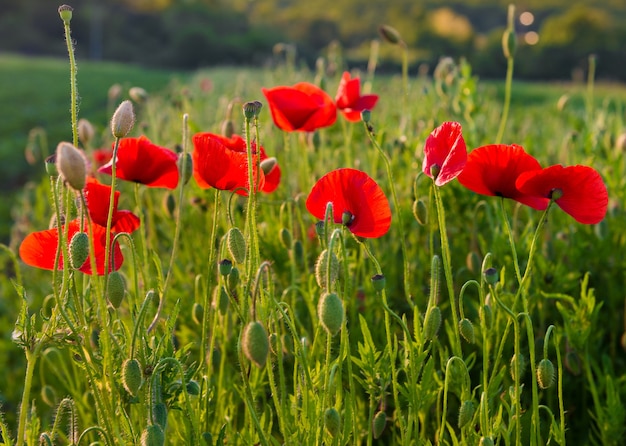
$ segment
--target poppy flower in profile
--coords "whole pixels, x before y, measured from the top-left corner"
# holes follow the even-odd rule
[[[310,132],[332,125],[336,120],[336,105],[330,96],[320,88],[310,83],[300,82],[291,87],[281,86],[269,89],[263,88],[262,91],[268,102],[273,120],[276,126],[285,131],[301,131]]]
[[[232,139],[206,132],[194,134],[192,141],[195,149],[192,153],[193,165],[193,175],[198,185],[202,188],[212,187],[221,190],[233,191],[240,195],[247,196],[249,187],[248,174],[248,160],[244,142],[242,137],[243,145],[243,150],[241,150],[239,139]],[[265,186],[265,177],[264,172],[256,167],[258,154],[253,153],[254,166],[254,180],[262,191]]]
[[[312,215],[321,220],[325,217],[326,207],[330,201],[333,205],[333,222],[343,224],[356,236],[368,238],[376,238],[382,236],[389,230],[391,223],[391,213],[388,201],[383,191],[377,183],[364,172],[349,168],[342,168],[330,172],[319,179],[312,189],[306,201],[306,207]]]
[[[521,146],[515,145],[496,144],[488,145],[475,149],[469,153],[465,167],[458,177],[458,181],[467,188],[479,194],[491,196],[497,196],[512,199],[538,210],[545,210],[550,199],[544,197],[524,194],[517,189],[515,182],[521,173],[541,169],[539,162],[525,151]]]
[[[88,211],[93,223],[106,228],[110,202],[111,187],[101,183],[92,177],[88,177],[86,186],[84,191],[87,204]],[[131,233],[140,227],[140,219],[130,211],[126,210],[118,210],[118,203],[120,195],[120,191],[115,191],[113,208],[112,223],[111,230],[115,233],[125,232]]]
[[[516,187],[523,193],[542,197],[554,200],[559,207],[580,223],[587,224],[598,224],[606,214],[608,203],[608,193],[605,185],[599,173],[591,167],[578,165],[566,167],[559,165],[554,165],[541,170],[526,172],[520,175],[516,182]]]
[[[27,236],[20,245],[19,252],[20,257],[25,264],[39,268],[53,271],[57,248],[59,241],[59,236],[57,228],[32,233]],[[82,230],[87,233],[92,237],[95,251],[96,269],[98,275],[104,275],[106,236],[106,228],[92,222],[90,229],[85,225]],[[109,267],[109,272],[119,269],[122,265],[123,261],[123,256],[119,244],[112,245],[113,236],[110,238],[113,254],[112,261]],[[80,231],[80,220],[76,219],[68,222],[68,240],[72,240],[73,235]],[[78,270],[86,274],[92,274],[91,263],[91,259],[88,258]],[[63,269],[64,263],[62,253],[58,265],[58,269]]]
[[[360,90],[360,78],[351,78],[350,72],[344,72],[341,79],[335,99],[337,108],[341,111],[347,120],[353,122],[357,122],[361,120],[361,112],[364,110],[372,110],[378,101],[378,95],[371,94],[361,95]]]
[[[145,135],[138,138],[124,138],[120,140],[116,163],[116,174],[117,178],[142,184],[152,187],[174,189],[178,186],[179,176],[177,161],[178,157],[176,153],[166,148],[155,145]],[[113,159],[97,170],[100,172],[111,175]]]
[[[445,122],[432,131],[425,143],[423,164],[422,169],[426,175],[434,179],[436,186],[442,186],[457,177],[461,172],[465,166],[467,159],[467,151],[465,142],[462,135],[461,125],[457,122]]]

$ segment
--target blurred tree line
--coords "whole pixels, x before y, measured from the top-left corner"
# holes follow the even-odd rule
[[[469,59],[475,73],[485,77],[503,77],[506,65],[501,46],[501,36],[506,23],[508,0],[368,0],[320,0],[305,2],[294,0],[67,0],[75,9],[72,30],[78,57],[131,62],[147,66],[187,69],[223,64],[259,65],[271,62],[275,48],[296,48],[298,61],[312,65],[317,57],[332,49],[352,65],[366,65],[372,39],[378,39],[377,28],[384,23],[397,29],[409,47],[412,67],[434,67],[442,56]],[[626,81],[626,2],[622,0],[589,0],[573,3],[569,0],[523,0],[516,4],[517,18],[524,12],[532,12],[531,23],[517,21],[518,53],[515,76],[531,79],[568,79],[577,73],[584,73],[589,55],[597,55],[597,78]],[[39,55],[64,55],[66,51],[56,5],[48,0],[0,0],[0,50]],[[399,62],[400,55],[389,45],[380,45],[381,69]],[[296,45],[277,46],[277,42]]]

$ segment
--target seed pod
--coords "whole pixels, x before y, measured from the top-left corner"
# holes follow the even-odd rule
[[[475,411],[474,403],[470,400],[465,400],[462,404],[459,410],[458,425],[459,429],[464,427],[471,422]]]
[[[432,340],[436,339],[442,321],[441,310],[437,307],[432,307],[426,314],[425,318],[424,323],[423,335],[425,340]]]
[[[107,291],[107,297],[112,306],[117,309],[120,306],[125,295],[125,282],[122,275],[118,271],[114,271],[109,274],[108,280]]]
[[[141,366],[138,360],[133,358],[125,360],[122,366],[122,383],[127,392],[133,397],[137,396],[140,387],[142,383],[142,375]]]
[[[377,292],[384,290],[386,283],[386,279],[384,275],[382,274],[377,274],[371,277],[371,279],[372,285]]]
[[[341,420],[339,412],[334,408],[330,408],[325,411],[324,416],[324,424],[327,430],[331,436],[335,437],[339,433],[341,425]]]
[[[549,359],[545,358],[539,362],[536,370],[538,385],[543,389],[547,389],[553,385],[555,378],[555,371],[553,363]]]
[[[472,323],[468,318],[464,318],[459,321],[459,331],[461,335],[469,344],[473,344],[475,341],[475,337],[474,328]]]
[[[331,337],[338,333],[342,326],[344,318],[344,310],[342,300],[334,293],[324,293],[320,298],[318,305],[318,316],[323,327]]]
[[[69,24],[72,18],[73,14],[73,9],[71,6],[67,5],[63,5],[59,6],[58,11],[60,17],[64,23]]]
[[[227,243],[228,249],[232,257],[235,262],[240,264],[244,262],[246,254],[246,242],[243,234],[239,228],[233,227],[228,231],[227,238]]]
[[[374,417],[372,423],[372,430],[374,439],[378,439],[382,434],[386,426],[387,419],[385,411],[378,411]]]
[[[141,436],[141,446],[163,446],[165,443],[165,436],[163,430],[159,425],[154,424],[146,427]]]
[[[269,342],[267,332],[261,323],[257,321],[252,321],[245,328],[241,339],[242,349],[246,357],[258,367],[261,368],[265,365],[269,351]]]
[[[228,276],[232,270],[233,267],[232,262],[230,259],[222,259],[222,260],[218,262],[218,267],[219,271],[222,276]]]
[[[70,264],[73,269],[78,269],[84,264],[88,257],[89,253],[89,239],[87,233],[81,231],[74,234],[71,239],[69,246],[69,250]]]
[[[331,252],[329,257],[329,252],[326,248],[319,256],[315,265],[315,275],[317,282],[320,287],[325,289],[328,282],[333,283],[337,279],[339,270],[339,262],[335,254]],[[328,268],[328,259],[330,256],[330,268]],[[330,277],[328,280],[328,273],[330,273]]]

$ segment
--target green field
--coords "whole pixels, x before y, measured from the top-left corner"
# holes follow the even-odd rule
[[[79,117],[87,118],[97,127],[96,149],[113,143],[107,120],[123,96],[109,103],[106,92],[113,83],[146,88],[150,98],[134,105],[137,119],[130,136],[146,135],[155,145],[192,151],[191,137],[198,132],[219,133],[228,119],[238,135],[247,132],[241,106],[248,101],[262,101],[259,120],[249,136],[277,160],[283,175],[277,191],[251,199],[226,191],[200,188],[196,179],[171,191],[118,180],[119,209],[132,210],[142,221],[131,240],[121,237],[125,289],[116,305],[104,277],[67,269],[53,273],[26,265],[17,259],[17,247],[28,234],[46,229],[57,205],[65,208],[68,216],[78,215],[73,193],[45,175],[41,158],[32,167],[23,161],[30,129],[43,128],[48,154],[62,140],[71,140],[68,69],[66,62],[1,56],[0,95],[2,106],[0,123],[3,189],[9,190],[30,178],[1,217],[5,228],[13,227],[0,276],[0,361],[10,366],[0,378],[0,410],[4,415],[3,444],[105,444],[260,444],[272,445],[571,444],[621,445],[626,432],[625,294],[626,282],[626,162],[617,138],[626,132],[626,87],[618,85],[512,83],[511,109],[501,142],[521,145],[543,165],[588,165],[600,174],[609,194],[608,214],[599,225],[580,224],[555,204],[540,227],[541,212],[509,200],[475,194],[455,180],[437,189],[421,171],[426,138],[444,121],[460,122],[468,151],[495,142],[503,109],[504,85],[502,81],[482,81],[471,76],[471,68],[460,63],[443,83],[429,77],[410,77],[406,93],[400,74],[361,73],[362,84],[381,97],[371,114],[372,136],[361,122],[347,123],[340,114],[332,126],[309,133],[280,131],[274,124],[262,88],[323,80],[324,89],[334,98],[343,70],[324,74],[281,64],[271,69],[218,68],[195,73],[165,73],[118,65],[78,63]],[[304,202],[321,176],[340,167],[357,168],[376,180],[389,200],[392,216],[390,232],[372,240],[352,237],[349,225],[327,223],[316,236],[315,223]],[[320,323],[318,300],[327,293],[338,295],[343,309],[337,335]],[[230,259],[241,276],[218,273],[217,262]],[[498,284],[490,285],[482,270],[495,266]],[[243,337],[244,327],[257,320],[264,329]],[[250,336],[271,350],[251,353]],[[554,366],[554,380],[546,380],[544,358]],[[244,237],[244,249],[231,240],[236,227]],[[322,260],[325,248],[333,252],[337,263]],[[154,327],[149,327],[161,301],[164,307]],[[386,280],[383,287],[371,277],[382,272]],[[501,211],[511,225],[510,238]],[[16,439],[20,428],[27,439]]]

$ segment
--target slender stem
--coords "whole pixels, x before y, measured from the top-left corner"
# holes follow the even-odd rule
[[[536,375],[536,360],[534,335],[532,327],[532,321],[528,313],[523,313],[520,315],[524,318],[526,323],[527,337],[529,349],[529,357],[532,377],[532,404],[531,427],[532,431],[530,437],[532,446],[538,445],[540,440],[539,425],[539,406],[538,387]],[[546,347],[548,339],[544,338]]]
[[[501,197],[500,202],[500,207],[502,215],[502,219],[505,224],[505,228],[509,239],[509,243],[511,248],[515,271],[518,283],[518,286],[522,281],[518,258],[516,250],[514,238],[510,223],[506,214],[504,203],[504,199],[505,198]]]
[[[248,168],[248,199],[246,213],[246,230],[248,241],[248,252],[246,258],[246,276],[247,278],[244,298],[244,302],[248,301],[250,295],[253,277],[258,265],[258,260],[260,256],[259,250],[256,217],[256,203],[258,184],[260,173],[258,163],[260,156],[260,144],[258,140],[256,142],[257,153],[253,154],[252,145],[250,119],[246,117],[245,122],[245,133]],[[244,304],[244,312],[248,310],[248,306]],[[254,177],[255,168],[257,173],[257,178]]]
[[[514,59],[512,56],[507,59],[507,68],[505,84],[505,93],[504,104],[500,122],[497,135],[495,140],[495,144],[500,144],[502,141],[505,129],[509,111],[510,105],[512,85],[513,72],[514,66]]]
[[[35,365],[43,344],[39,341],[32,352],[27,347],[25,350],[27,365],[23,390],[20,409],[17,439],[17,446],[21,446],[24,444],[28,413],[30,397],[30,393],[32,386],[32,382],[34,373]]]
[[[64,20],[64,32],[68,51],[70,66],[70,83],[71,105],[70,112],[71,110],[71,122],[73,146],[78,147],[78,132],[77,125],[78,105],[77,101],[78,97],[77,88],[76,75],[77,69],[74,52],[74,48],[71,39],[70,20]]]
[[[209,309],[211,304],[210,300],[211,294],[211,287],[213,279],[216,259],[216,251],[214,245],[217,229],[217,223],[219,212],[219,201],[220,190],[215,188],[214,199],[214,209],[209,242],[209,256],[208,263],[209,267],[207,272],[206,287],[204,295],[202,328],[199,363],[202,364],[206,362],[208,368],[211,366],[213,352],[213,348],[215,341],[215,334],[213,334],[210,342],[209,359],[205,361],[206,355],[206,348],[209,326]]]

